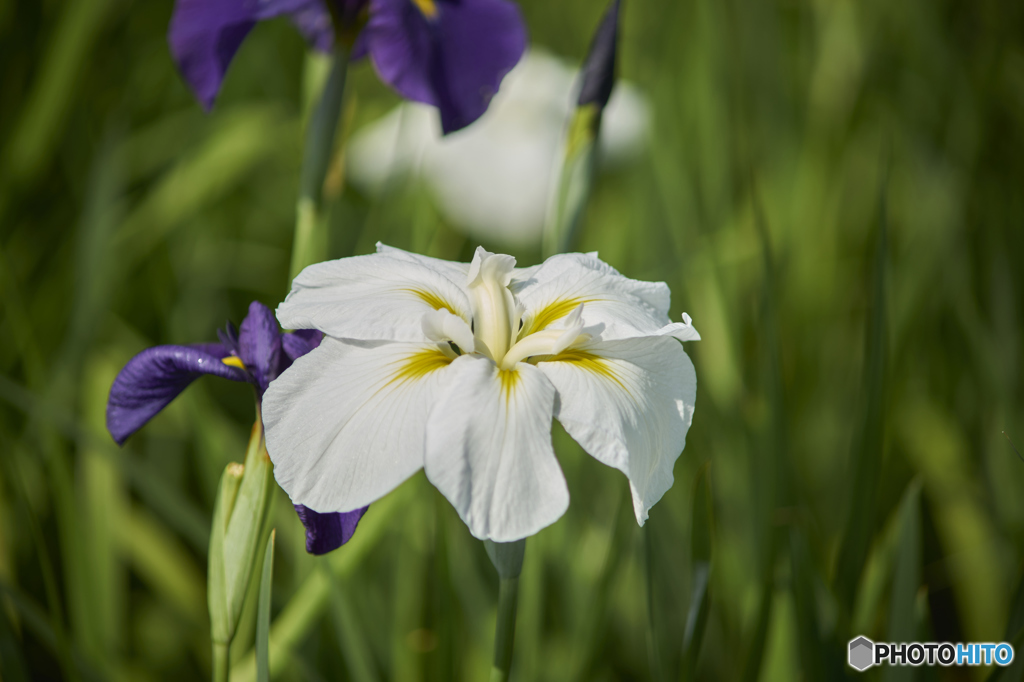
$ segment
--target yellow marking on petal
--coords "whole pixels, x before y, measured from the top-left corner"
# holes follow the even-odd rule
[[[499,370],[499,378],[507,407],[511,396],[519,380],[518,372],[514,369],[508,370]]]
[[[246,368],[244,364],[240,358],[236,356],[232,355],[226,357],[221,360],[223,364],[245,370]]]
[[[429,19],[433,19],[437,16],[438,11],[434,0],[412,0],[413,4],[415,4],[422,14]]]
[[[581,304],[593,303],[595,299],[586,299],[576,297],[553,302],[538,311],[534,316],[529,329],[520,334],[520,338],[536,331],[540,331],[560,319],[570,314]]]
[[[457,314],[456,307],[452,305],[433,292],[422,289],[413,288],[405,290],[418,297],[424,302],[435,310],[447,309],[454,314]]]
[[[585,350],[577,349],[569,349],[557,355],[548,357],[541,361],[565,362],[570,363],[614,382],[628,394],[629,390],[622,381],[609,361]]]
[[[428,348],[416,352],[401,360],[398,367],[388,385],[398,382],[402,383],[421,379],[432,372],[448,366],[453,360],[444,354],[440,349]]]

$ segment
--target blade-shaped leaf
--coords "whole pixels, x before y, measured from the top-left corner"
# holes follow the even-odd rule
[[[271,504],[273,487],[273,467],[266,450],[261,421],[258,419],[254,425],[245,464],[243,476],[224,536],[223,553],[226,600],[230,627],[229,635],[233,636],[243,605],[256,560],[258,549]]]
[[[901,510],[901,528],[899,544],[896,556],[889,610],[887,642],[906,642],[917,641],[916,601],[921,582],[922,536],[920,502],[921,483],[916,478],[908,487]],[[884,682],[899,682],[914,679],[914,669],[909,666],[889,666],[884,670],[883,677]]]
[[[244,467],[237,463],[230,463],[223,472],[214,510],[208,557],[207,594],[211,628],[211,636],[214,641],[226,644],[230,640],[233,629],[229,613],[224,560],[224,537],[242,479]]]
[[[886,309],[887,211],[886,179],[883,177],[879,191],[879,225],[873,261],[869,318],[866,327],[864,375],[864,402],[862,427],[857,431],[851,453],[851,466],[853,470],[853,482],[847,519],[839,557],[835,585],[840,604],[845,614],[851,614],[854,598],[876,525],[875,512],[876,495],[881,468],[884,442],[884,424],[887,389],[886,372],[887,338],[888,332]]]
[[[818,619],[818,607],[815,592],[815,578],[807,546],[807,542],[801,529],[797,527],[792,527],[789,534],[790,557],[792,576],[790,585],[794,601],[799,649],[802,672],[805,679],[823,679],[822,641]]]
[[[257,682],[269,682],[270,678],[269,657],[269,640],[271,600],[273,569],[273,558],[276,534],[276,530],[272,530],[266,547],[260,584],[255,645],[257,668]]]
[[[691,540],[692,588],[683,641],[683,655],[681,669],[681,680],[691,680],[695,678],[696,668],[710,609],[710,580],[712,563],[713,509],[710,480],[710,461],[698,471],[694,489]]]
[[[355,682],[377,682],[379,678],[374,667],[370,648],[364,636],[353,605],[340,581],[329,578],[331,586],[331,615],[338,636],[340,648],[350,677]]]
[[[745,656],[741,678],[742,682],[756,682],[759,678],[765,650],[774,600],[774,582],[769,574],[763,582],[762,589],[754,631],[750,640],[750,644]]]

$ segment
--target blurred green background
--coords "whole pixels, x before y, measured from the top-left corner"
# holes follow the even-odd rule
[[[527,542],[513,673],[517,680],[815,680],[858,675],[846,667],[846,640],[861,633],[877,640],[996,641],[1014,639],[1024,624],[1024,600],[1018,591],[1024,547],[1024,467],[1001,431],[1024,447],[1021,374],[1024,228],[1024,6],[1020,2],[929,0],[626,0],[620,70],[648,95],[653,110],[649,144],[638,162],[600,177],[583,222],[581,243],[630,277],[670,283],[674,318],[687,311],[704,340],[686,345],[699,375],[697,410],[674,484],[641,531],[632,520],[626,480],[585,455],[556,425],[555,440],[573,499],[566,517]],[[179,79],[164,41],[171,0],[0,1],[0,679],[174,680],[206,678],[210,664],[204,578],[209,522],[217,480],[226,462],[241,459],[253,413],[248,388],[201,379],[121,450],[104,431],[104,405],[113,376],[133,354],[152,344],[209,341],[227,318],[239,323],[253,298],[274,307],[286,293],[303,124],[305,44],[284,19],[258,26],[240,51],[214,113],[205,116]],[[370,510],[352,543],[322,560],[305,555],[301,526],[280,490],[273,515],[279,535],[274,577],[275,671],[281,680],[481,680],[488,673],[498,580],[479,544],[421,473]],[[376,202],[347,186],[332,206],[332,256],[370,252],[376,242],[466,261],[476,245],[446,224],[419,182]],[[591,0],[522,0],[532,42],[578,64],[604,7]],[[364,62],[352,71],[347,109],[351,129],[377,118],[398,102]],[[698,658],[684,653],[688,617],[700,599],[701,533],[711,523],[710,609]],[[868,679],[984,680],[988,669],[872,669]],[[251,630],[235,643],[235,679],[252,679]],[[711,513],[693,499],[698,472],[710,461]],[[515,253],[521,266],[538,261],[539,249]],[[1003,679],[1020,679],[1024,666],[1013,666]]]

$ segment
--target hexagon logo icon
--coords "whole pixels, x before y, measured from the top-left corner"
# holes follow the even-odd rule
[[[859,671],[863,671],[872,666],[874,662],[873,655],[874,643],[865,637],[859,636],[849,642],[848,659],[849,665]]]

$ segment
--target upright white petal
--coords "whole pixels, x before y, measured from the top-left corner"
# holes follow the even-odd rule
[[[262,401],[268,451],[275,466],[275,478],[296,504],[303,504],[318,512],[350,511],[366,505],[382,497],[423,466],[425,429],[428,415],[452,362],[433,344],[344,342],[327,336],[318,348],[300,358],[271,384]]]
[[[521,363],[512,371],[501,371],[490,361],[482,357],[464,355],[455,360],[447,371],[450,383],[431,413],[427,429],[426,475],[454,506],[475,537],[505,543],[530,536],[557,520],[568,508],[569,496],[565,480],[552,448],[550,430],[556,390],[536,367]]]
[[[626,278],[592,254],[572,253],[551,257],[525,278],[518,276],[512,283],[512,289],[526,308],[531,327],[522,331],[520,338],[531,332],[542,330],[568,315],[581,304],[585,304],[588,327],[596,325],[602,337],[608,340],[653,335],[670,322],[667,316],[670,297],[668,287],[663,283],[644,282]]]
[[[484,352],[497,362],[501,360],[514,341],[514,336],[518,329],[518,310],[513,295],[508,286],[513,274],[515,259],[511,256],[491,253],[478,246],[467,277],[473,320],[473,326],[477,349]]]
[[[540,362],[537,366],[554,384],[558,392],[559,404],[555,415],[572,437],[590,454],[603,463],[621,470],[629,478],[636,517],[641,525],[647,519],[648,511],[672,485],[674,464],[684,448],[686,435],[692,419],[696,394],[696,377],[692,363],[677,340],[669,337],[650,337],[595,343],[566,351],[551,361]]]
[[[422,316],[430,310],[446,309],[468,321],[472,318],[463,280],[454,283],[449,277],[455,271],[432,266],[428,259],[418,261],[388,253],[382,253],[347,258],[315,264],[304,269],[294,280],[291,292],[277,310],[278,319],[285,329],[314,328],[334,337],[370,341],[376,340],[426,342],[422,328]]]

